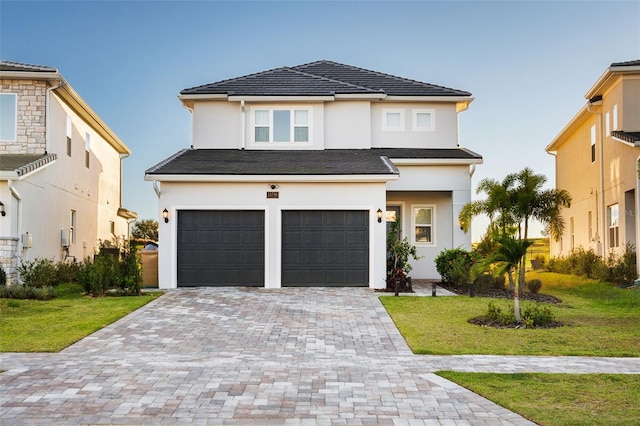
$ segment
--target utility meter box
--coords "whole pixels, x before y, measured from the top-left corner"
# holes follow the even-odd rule
[[[28,248],[32,248],[32,235],[28,233],[26,233],[21,236],[21,240],[23,248],[27,249]]]
[[[61,232],[61,246],[64,247],[68,247],[70,246],[71,238],[70,239],[71,235],[70,229],[62,229]]]

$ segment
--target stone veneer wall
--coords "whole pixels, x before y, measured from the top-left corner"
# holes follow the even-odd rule
[[[18,258],[17,254],[18,244],[18,239],[16,238],[0,237],[0,266],[3,267],[7,277],[7,285],[11,285],[17,283],[17,274]]]
[[[1,79],[1,93],[13,93],[17,94],[17,141],[0,141],[0,154],[40,154],[45,152],[46,146],[46,95],[47,83],[43,81],[25,80],[17,80]]]

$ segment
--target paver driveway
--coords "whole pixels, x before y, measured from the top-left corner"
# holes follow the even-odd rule
[[[56,354],[0,354],[1,368],[10,370],[0,375],[0,416],[3,424],[140,424],[206,423],[211,424],[469,424],[477,425],[532,424],[521,417],[431,373],[441,369],[483,370],[506,363],[499,357],[426,357],[413,355],[377,298],[378,294],[367,289],[331,288],[308,289],[203,288],[172,291],[119,321]],[[585,364],[598,363],[598,367],[615,371],[621,367],[618,362],[596,359]],[[509,363],[515,371],[526,369],[527,359],[514,357]],[[581,371],[581,364],[574,357],[563,371]],[[543,358],[537,358],[542,372],[551,364]],[[640,366],[632,363],[622,367],[633,371]]]

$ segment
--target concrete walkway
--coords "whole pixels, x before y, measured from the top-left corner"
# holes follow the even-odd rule
[[[276,424],[513,425],[531,425],[526,419],[432,373],[439,370],[507,372],[559,372],[576,373],[599,372],[640,374],[640,359],[621,358],[458,356],[414,356],[378,300],[379,294],[367,289],[328,288],[312,289],[203,288],[175,290],[57,354],[0,354],[0,383],[0,423],[5,424]]]

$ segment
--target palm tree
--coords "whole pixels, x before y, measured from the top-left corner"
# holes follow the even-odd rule
[[[459,214],[459,219],[460,225],[465,232],[469,231],[472,218],[481,214],[485,214],[489,217],[491,226],[496,226],[504,231],[507,226],[513,223],[510,212],[511,208],[511,204],[509,192],[509,182],[505,181],[501,182],[491,179],[485,178],[479,182],[476,192],[478,195],[482,192],[487,193],[487,198],[483,200],[478,200],[465,204]]]
[[[502,275],[507,274],[510,284],[514,290],[514,315],[517,323],[521,323],[519,296],[522,277],[519,271],[522,267],[522,260],[525,256],[528,248],[533,243],[529,240],[516,238],[507,234],[502,234],[498,241],[498,247],[494,252],[484,259],[476,264],[472,269],[472,279],[476,278],[481,274],[492,268],[495,275]],[[514,284],[514,274],[516,281]]]

